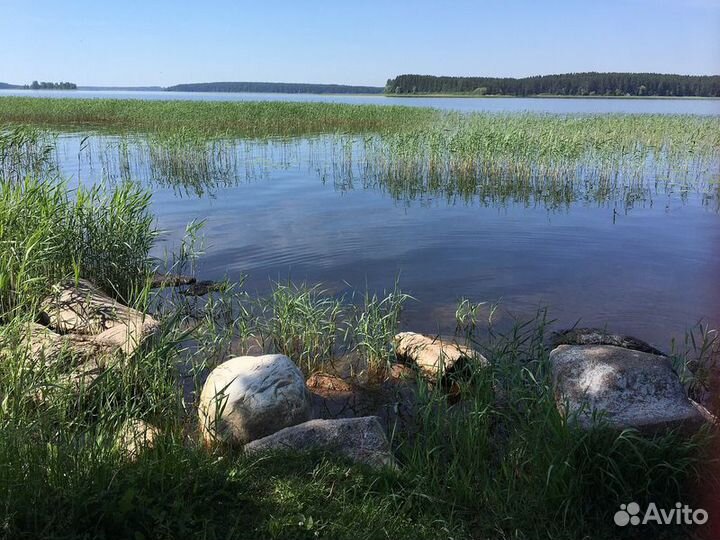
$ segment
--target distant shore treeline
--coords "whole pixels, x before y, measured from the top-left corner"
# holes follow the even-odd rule
[[[201,83],[181,84],[165,88],[168,91],[203,92],[246,92],[269,93],[302,93],[325,94],[379,94],[383,92],[383,87],[361,86],[330,84],[280,83],[268,82],[212,82],[210,83]]]
[[[508,95],[517,96],[540,95],[581,96],[592,95],[615,96],[679,96],[720,97],[720,75],[708,76],[698,76],[648,73],[608,73],[588,72],[518,78],[466,77],[434,76],[406,74],[388,80],[385,89],[386,94],[405,94],[428,93],[449,94],[460,93],[480,95]]]

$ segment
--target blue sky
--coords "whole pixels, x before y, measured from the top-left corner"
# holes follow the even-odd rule
[[[68,80],[83,85],[169,85],[182,82],[221,81],[279,81],[384,85],[386,78],[402,73],[458,75],[519,76],[578,71],[645,71],[720,75],[720,0],[532,0],[416,1],[268,0],[259,1],[75,0],[0,0],[0,81],[15,83]]]

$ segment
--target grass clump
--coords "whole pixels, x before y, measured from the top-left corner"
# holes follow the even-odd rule
[[[47,134],[30,126],[15,126],[4,129],[0,128],[0,177],[11,182],[20,180],[27,174],[38,176],[45,175],[54,172],[54,155],[55,147],[54,142]]]
[[[307,373],[323,368],[326,363],[332,360],[337,350],[338,333],[343,322],[344,307],[341,300],[328,294],[317,286],[296,285],[291,284],[275,284],[267,302],[261,303],[262,309],[271,309],[270,316],[265,318],[259,330],[263,338],[270,341],[274,350],[291,358]]]
[[[128,183],[122,184],[111,190],[98,186],[87,188],[81,186],[71,192],[65,182],[43,181],[28,177],[16,182],[7,180],[0,181],[0,308],[5,315],[30,310],[52,285],[68,278],[84,277],[93,281],[112,295],[129,299],[144,281],[150,268],[149,252],[157,235],[153,227],[154,219],[149,210],[149,194],[136,185]]]

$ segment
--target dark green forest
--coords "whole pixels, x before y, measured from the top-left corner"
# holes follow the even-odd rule
[[[386,94],[407,94],[426,93],[524,96],[541,95],[580,96],[677,96],[720,97],[720,75],[699,76],[646,73],[608,73],[588,72],[515,78],[430,76],[406,74],[388,80],[385,89]]]
[[[210,83],[200,83],[180,84],[166,88],[167,91],[206,92],[246,92],[269,93],[301,93],[324,94],[378,94],[384,92],[382,87],[344,85],[334,84],[277,83],[271,82],[212,82]]]

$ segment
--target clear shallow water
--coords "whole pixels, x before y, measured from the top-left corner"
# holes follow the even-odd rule
[[[230,101],[281,101],[326,102],[357,104],[392,105],[432,107],[444,110],[510,112],[587,113],[679,114],[720,115],[720,99],[707,99],[567,98],[470,98],[456,97],[446,98],[430,97],[396,98],[379,95],[320,95],[306,94],[171,92],[155,91],[122,91],[0,90],[0,97],[13,95],[27,97],[101,98],[157,100]]]
[[[321,173],[322,155],[309,162],[303,159],[304,145],[267,144],[258,168],[257,157],[239,151],[240,168],[246,167],[254,172],[238,182],[222,183],[204,195],[161,185],[157,170],[143,168],[140,159],[131,159],[129,176],[144,180],[154,192],[153,207],[160,228],[167,231],[157,254],[177,244],[190,220],[204,220],[205,253],[197,265],[200,279],[236,279],[247,273],[246,287],[261,292],[269,290],[271,279],[320,282],[333,292],[342,293],[368,287],[377,291],[391,288],[398,275],[401,287],[418,300],[409,304],[404,321],[406,329],[447,332],[453,330],[455,306],[460,298],[501,304],[500,321],[528,317],[545,306],[560,325],[604,326],[645,339],[663,348],[700,319],[720,328],[720,217],[717,200],[672,189],[656,189],[627,209],[623,201],[586,199],[551,207],[539,201],[489,202],[428,196],[415,200],[393,197],[379,186],[363,187],[362,182],[337,184]],[[84,182],[94,182],[104,175],[117,176],[112,163],[87,154],[78,159],[80,135],[73,134],[59,140],[58,151],[65,173]]]

